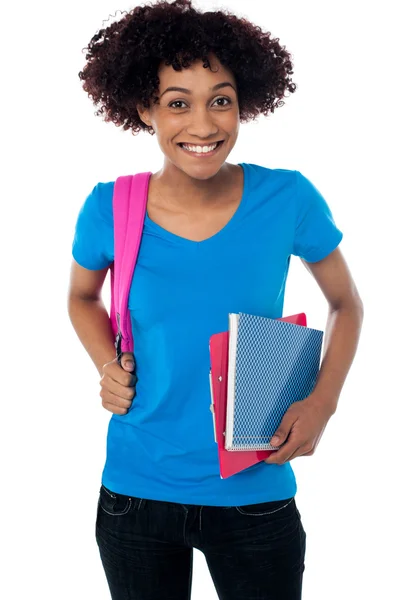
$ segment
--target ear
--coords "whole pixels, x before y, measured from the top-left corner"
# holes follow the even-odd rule
[[[143,105],[137,104],[136,108],[141,120],[148,126],[151,126],[151,122],[149,114],[149,109],[146,109],[141,106]]]

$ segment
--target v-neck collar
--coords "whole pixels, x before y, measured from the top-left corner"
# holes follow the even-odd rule
[[[248,171],[246,167],[246,163],[238,163],[238,166],[241,166],[243,170],[243,189],[240,202],[236,210],[230,219],[223,228],[210,237],[200,241],[192,240],[173,233],[154,222],[149,216],[146,208],[145,220],[144,223],[150,230],[155,231],[162,237],[171,241],[190,246],[196,247],[201,246],[205,246],[216,241],[221,237],[226,234],[240,217],[240,215],[244,208],[247,196],[248,180]]]

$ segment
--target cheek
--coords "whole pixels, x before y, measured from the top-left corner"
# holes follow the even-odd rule
[[[239,119],[234,116],[227,119],[224,123],[220,123],[220,126],[229,134],[230,138],[230,139],[235,141],[238,136],[240,128],[240,124]]]

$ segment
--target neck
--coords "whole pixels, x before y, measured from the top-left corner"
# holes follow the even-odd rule
[[[162,169],[151,176],[151,183],[156,185],[160,198],[163,204],[167,204],[170,208],[200,208],[217,200],[218,196],[225,192],[232,183],[235,166],[229,163],[224,163],[223,165],[215,175],[206,179],[198,179],[191,177],[171,163],[167,163]]]

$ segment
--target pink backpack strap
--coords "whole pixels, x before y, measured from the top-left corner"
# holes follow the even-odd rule
[[[131,284],[140,246],[146,211],[149,181],[152,172],[145,172],[134,175],[121,176],[117,178],[114,185],[113,202],[114,234],[114,261],[111,267],[111,303],[110,318],[113,331],[116,339],[115,344],[117,357],[124,352],[133,352],[134,346],[131,322],[128,307],[128,301]]]

